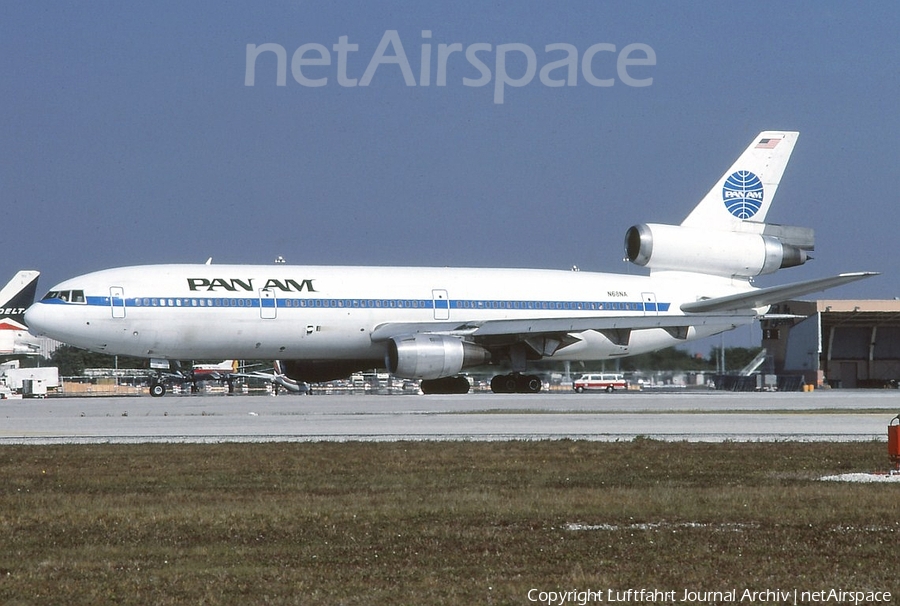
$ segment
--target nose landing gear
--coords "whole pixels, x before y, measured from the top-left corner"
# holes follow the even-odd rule
[[[166,393],[166,387],[164,383],[158,382],[153,382],[150,386],[150,395],[154,397],[163,397]]]

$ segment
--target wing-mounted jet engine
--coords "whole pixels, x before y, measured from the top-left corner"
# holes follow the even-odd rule
[[[490,353],[482,347],[451,336],[427,334],[415,334],[389,339],[385,361],[388,371],[401,378],[422,379],[422,388],[425,393],[466,393],[469,389],[469,384],[466,378],[456,376],[462,369],[483,364],[490,360]]]

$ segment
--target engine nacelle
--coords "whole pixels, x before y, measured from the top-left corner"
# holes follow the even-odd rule
[[[423,334],[417,334],[393,338],[389,341],[385,360],[387,369],[395,376],[412,379],[434,379],[453,376],[460,372],[463,368],[482,364],[488,361],[490,356],[489,352],[480,346],[450,336]]]
[[[810,257],[803,248],[782,242],[778,237],[762,234],[700,229],[689,227],[654,224],[639,224],[628,229],[625,238],[625,253],[630,262],[656,270],[667,270],[700,273],[729,277],[750,277],[775,272],[779,269],[803,264]]]

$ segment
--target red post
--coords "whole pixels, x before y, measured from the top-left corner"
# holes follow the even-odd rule
[[[900,413],[893,419],[892,419],[888,427],[888,451],[890,459],[895,468],[896,469],[900,470]]]

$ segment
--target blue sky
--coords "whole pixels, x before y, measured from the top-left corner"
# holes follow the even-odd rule
[[[119,265],[172,262],[269,263],[279,254],[295,264],[443,265],[559,268],[644,273],[621,261],[624,232],[635,222],[679,223],[760,130],[800,130],[800,138],[768,219],[772,222],[813,227],[818,238],[814,262],[759,280],[766,285],[856,270],[882,271],[882,276],[830,292],[835,297],[893,298],[900,295],[894,243],[900,222],[897,180],[900,169],[900,40],[900,10],[895,3],[847,3],[465,2],[441,3],[367,2],[77,3],[61,1],[0,3],[0,198],[5,214],[0,280],[23,267],[42,270],[40,291],[72,275]],[[594,44],[645,44],[655,52],[656,65],[630,67],[635,78],[653,78],[650,86],[628,87],[617,75],[615,53],[598,52],[593,63],[595,77],[616,79],[612,87],[590,86],[579,70],[576,86],[546,87],[537,76],[524,87],[504,87],[504,103],[494,103],[496,74],[487,86],[464,86],[480,74],[459,52],[448,59],[446,86],[436,86],[433,64],[430,86],[407,86],[398,64],[380,64],[368,86],[340,86],[336,51],[329,66],[302,66],[309,78],[329,78],[323,87],[301,86],[287,69],[286,86],[277,86],[274,53],[258,59],[254,86],[245,86],[246,46],[275,43],[286,49],[288,63],[298,46],[313,43],[331,50],[343,36],[359,50],[347,54],[346,77],[360,80],[385,33],[395,29],[417,80],[422,44],[431,44],[433,62],[440,44],[492,45],[481,57],[494,72],[497,45],[519,43],[534,49],[538,69],[562,55],[544,52],[546,44],[571,44],[581,54]],[[524,54],[507,52],[510,78],[525,73]]]

